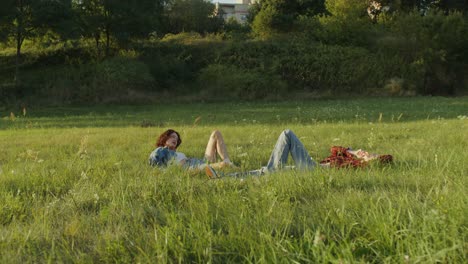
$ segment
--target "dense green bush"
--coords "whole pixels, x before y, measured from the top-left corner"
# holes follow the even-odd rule
[[[181,32],[183,33],[175,34],[169,33],[164,36],[161,40],[163,42],[168,42],[172,44],[187,44],[185,45],[191,44],[202,41],[206,41],[207,40],[203,37],[202,37],[200,33],[194,32]]]
[[[132,92],[139,91],[150,91],[155,87],[156,83],[146,64],[135,59],[122,57],[115,57],[96,63],[91,62],[80,64],[64,66],[52,66],[39,69],[29,70],[24,72],[22,80],[22,88],[26,89],[27,95],[39,96],[45,100],[68,102],[91,102],[114,101],[129,101],[133,98],[127,98]]]
[[[223,11],[214,10],[215,5],[202,0],[178,0],[174,1],[142,1],[137,5],[123,1],[99,3],[93,9],[84,2],[50,9],[48,1],[36,6],[35,1],[10,1],[0,19],[0,72],[0,102],[7,102],[28,98],[61,102],[122,101],[157,98],[160,93],[186,94],[190,97],[203,96],[221,97],[227,95],[236,98],[249,99],[269,96],[264,87],[274,87],[273,95],[287,87],[290,95],[309,93],[313,96],[354,94],[363,95],[451,95],[468,94],[468,20],[467,5],[459,1],[440,1],[296,0],[265,0],[254,3],[249,11],[247,24],[240,24],[233,19],[226,22],[222,20]],[[17,56],[16,33],[22,33],[21,56]],[[376,1],[387,7],[379,10]]]
[[[284,92],[286,88],[286,83],[279,78],[278,76],[261,72],[256,70],[246,70],[234,66],[218,64],[212,64],[202,70],[199,76],[198,81],[204,95],[209,98],[227,99],[236,98],[251,100],[253,99],[274,98]]]
[[[382,94],[384,85],[388,79],[402,76],[408,67],[402,66],[399,57],[389,56],[383,53],[376,54],[364,48],[333,45],[326,45],[297,38],[295,41],[284,41],[274,40],[232,44],[231,49],[225,49],[219,61],[221,63],[227,63],[243,69],[266,71],[280,77],[289,87],[293,91],[303,91],[333,94],[347,93],[370,94]]]
[[[402,77],[410,82],[415,88],[419,94],[444,94],[453,95],[467,90],[466,79],[468,72],[468,53],[466,47],[468,47],[468,25],[467,18],[460,13],[453,13],[447,14],[435,11],[422,16],[418,12],[414,12],[400,15],[384,22],[389,32],[382,38],[377,41],[379,53],[390,54],[400,57],[403,63],[410,66],[411,71],[406,72]]]
[[[249,37],[251,29],[250,25],[246,24],[240,24],[237,20],[232,17],[231,18],[227,20],[224,24],[224,32],[220,34],[219,34],[224,40],[243,41],[247,40]]]
[[[336,91],[340,90],[348,92],[354,90],[361,92],[370,85],[376,85],[375,74],[372,74],[373,58],[366,50],[358,48],[351,48],[347,47],[318,45],[314,47],[306,47],[299,49],[298,53],[294,58],[287,56],[283,57],[280,69],[286,77],[305,87],[317,90],[324,89]]]
[[[26,49],[21,60],[19,81],[15,83],[15,58],[13,49],[0,52],[0,94],[2,102],[20,98],[41,96],[45,99],[59,102],[124,101],[156,98],[158,93],[187,94],[193,98],[200,97],[254,99],[274,96],[287,89],[289,94],[306,93],[333,95],[355,94],[392,95],[447,95],[468,94],[468,22],[467,17],[460,13],[429,12],[423,16],[418,12],[382,14],[374,25],[363,14],[350,7],[343,8],[343,0],[332,1],[339,4],[328,16],[299,17],[295,26],[301,28],[301,32],[282,34],[277,32],[262,40],[248,38],[248,28],[232,23],[230,30],[218,35],[201,35],[197,33],[168,34],[161,40],[156,39],[133,41],[125,51],[112,50],[110,57],[101,58],[88,41],[78,41],[40,48],[31,41],[25,44]],[[140,92],[139,98],[132,98],[132,92]]]
[[[357,0],[327,0],[326,5],[328,12],[315,16],[302,16],[297,19],[296,23],[298,28],[310,38],[325,44],[347,46],[356,46],[369,48],[378,33],[379,26],[372,23],[366,12],[367,1]]]
[[[134,59],[122,57],[115,57],[103,61],[97,65],[93,78],[97,88],[100,87],[103,91],[108,92],[123,90],[130,88],[141,90],[150,89],[154,80],[153,76],[150,74],[149,69],[146,64]]]
[[[203,38],[197,33],[185,33],[183,36],[171,35],[166,36],[164,41],[158,42],[142,43],[134,48],[140,51],[139,60],[143,61],[149,68],[151,74],[158,83],[156,91],[170,90],[180,92],[194,92],[194,83],[197,78],[199,71],[214,61],[218,56],[219,51],[225,48],[226,44],[220,41],[216,37],[210,36]]]

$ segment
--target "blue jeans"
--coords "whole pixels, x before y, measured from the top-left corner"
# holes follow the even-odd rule
[[[314,168],[316,164],[315,163],[310,156],[302,143],[292,131],[286,128],[280,135],[271,154],[270,158],[266,167],[268,171],[272,171],[280,169],[284,167],[287,162],[289,153],[291,155],[295,163],[296,168],[302,170],[310,170]]]
[[[231,174],[231,176],[238,177],[244,175],[261,175],[268,172],[273,172],[281,169],[286,167],[285,165],[287,162],[290,153],[295,163],[295,168],[302,170],[311,170],[317,165],[310,156],[302,143],[292,131],[286,128],[279,136],[266,166],[261,168],[257,170],[249,171],[246,173],[237,173]]]

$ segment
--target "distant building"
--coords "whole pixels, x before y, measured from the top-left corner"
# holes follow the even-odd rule
[[[232,18],[236,19],[240,24],[246,23],[250,5],[257,0],[211,0],[216,6],[215,13],[220,16],[226,21]]]

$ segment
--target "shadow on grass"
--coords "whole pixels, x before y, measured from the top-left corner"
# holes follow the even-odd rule
[[[238,126],[256,124],[278,125],[293,124],[352,123],[390,123],[429,120],[452,119],[465,117],[468,106],[468,98],[416,97],[414,98],[383,98],[319,100],[307,101],[272,102],[240,102],[218,103],[198,103],[182,104],[178,103],[147,105],[110,105],[46,108],[27,108],[25,113],[22,108],[12,109],[4,107],[0,109],[0,129],[17,128],[78,127],[118,127],[125,126],[148,127],[159,127],[193,125],[234,125]]]

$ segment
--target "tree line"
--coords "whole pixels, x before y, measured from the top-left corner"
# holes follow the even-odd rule
[[[465,73],[459,69],[466,67],[466,37],[462,36],[466,33],[468,2],[464,0],[264,0],[254,1],[250,8],[247,23],[242,25],[233,20],[226,21],[222,19],[222,10],[216,10],[212,2],[204,0],[10,0],[2,0],[0,12],[0,46],[15,48],[15,81],[19,79],[22,62],[22,50],[25,40],[40,43],[55,43],[74,41],[92,40],[98,58],[111,58],[116,50],[134,48],[134,42],[159,39],[183,32],[196,32],[202,36],[215,35],[224,40],[243,40],[279,41],[285,37],[292,37],[306,45],[310,42],[345,47],[362,48],[372,53],[379,52],[386,48],[394,49],[404,61],[409,56],[413,56],[410,61],[417,70],[424,67],[424,78],[429,79],[432,73],[446,75],[439,79],[445,79]],[[441,70],[437,69],[443,63],[445,68]],[[281,78],[288,77],[283,71]],[[445,26],[447,32],[439,31]],[[445,65],[445,61],[450,61],[451,65]],[[454,42],[448,44],[447,38]],[[419,68],[418,64],[425,64]]]
[[[221,24],[222,20],[212,15],[214,10],[214,4],[201,0],[140,0],[136,1],[118,0],[2,0],[2,9],[0,9],[0,41],[5,42],[14,42],[17,50],[17,57],[21,57],[21,50],[24,40],[38,38],[52,32],[51,36],[62,40],[69,39],[91,38],[95,41],[96,49],[109,55],[111,41],[115,41],[118,46],[124,47],[129,41],[140,38],[146,38],[151,35],[163,36],[167,32],[175,33],[183,31],[216,31]]]

